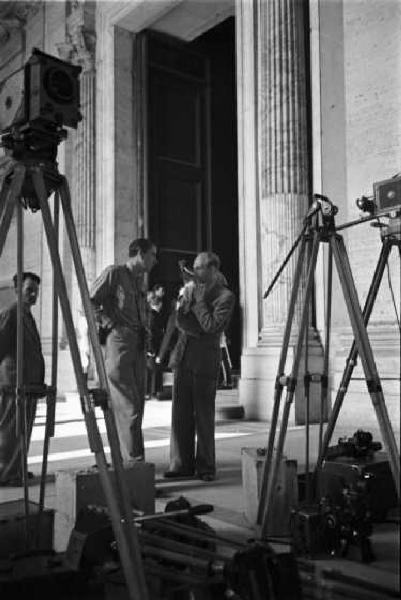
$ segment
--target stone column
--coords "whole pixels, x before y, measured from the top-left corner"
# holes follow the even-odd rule
[[[305,4],[304,0],[261,0],[258,5],[259,50],[258,54],[259,118],[258,138],[259,148],[259,183],[260,197],[262,282],[267,287],[302,228],[304,216],[308,209],[309,175],[308,129],[306,83],[305,26],[304,18]],[[295,270],[297,253],[295,253],[268,298],[263,302],[261,336],[261,343],[275,346],[281,343],[283,330],[286,321],[289,299]],[[295,315],[293,331],[297,328],[300,313],[299,305]]]
[[[247,16],[247,27],[253,35],[255,85],[256,177],[259,222],[254,229],[254,243],[249,235],[245,253],[254,252],[248,247],[254,245],[258,254],[258,269],[252,268],[258,275],[259,283],[257,292],[259,299],[258,338],[256,345],[246,344],[242,355],[240,390],[240,400],[250,418],[270,418],[274,393],[274,385],[296,264],[297,252],[291,259],[267,300],[262,300],[263,293],[269,285],[301,230],[308,207],[310,172],[310,151],[308,147],[307,72],[305,40],[305,16],[306,0],[258,0],[253,6],[252,13],[246,11],[246,1],[238,2],[243,9],[236,14]],[[303,421],[303,392],[301,371],[292,421]],[[299,321],[306,269],[304,269],[297,308],[294,318],[291,342],[294,341]],[[321,350],[311,341],[310,355]],[[249,86],[250,82],[242,71],[242,86]],[[288,354],[288,369],[293,358],[292,345]],[[314,373],[317,365],[314,359],[310,369]],[[253,339],[245,330],[244,340]],[[245,206],[249,198],[244,198]]]
[[[75,2],[67,23],[67,43],[59,46],[61,57],[83,67],[80,76],[80,97],[82,120],[78,125],[77,131],[68,132],[72,142],[71,171],[71,179],[70,183],[73,214],[84,268],[89,287],[95,277],[95,213],[96,199],[95,194],[96,166],[95,149],[95,110],[96,82],[95,59],[94,3]],[[74,313],[80,309],[77,286],[75,281],[73,285],[72,303]]]
[[[83,118],[77,129],[75,140],[72,165],[74,178],[72,190],[76,229],[84,266],[88,283],[92,283],[95,276],[95,71],[92,58],[84,63],[80,79],[81,111]]]

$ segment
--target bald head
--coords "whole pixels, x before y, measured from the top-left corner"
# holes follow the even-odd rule
[[[218,256],[214,253],[210,252],[200,252],[197,256],[194,262],[193,268],[197,279],[202,283],[211,283],[215,278],[219,270],[220,266],[220,260]]]

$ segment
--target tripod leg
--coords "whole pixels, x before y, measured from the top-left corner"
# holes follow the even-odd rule
[[[266,500],[267,486],[273,454],[274,444],[281,399],[284,385],[282,379],[284,372],[287,358],[288,348],[291,331],[295,308],[299,290],[306,247],[306,237],[302,239],[295,271],[294,281],[291,292],[288,314],[285,328],[275,385],[275,390],[272,416],[271,421],[266,455],[260,492],[260,497],[259,501],[257,523],[262,523]]]
[[[332,277],[333,255],[330,244],[328,247],[328,260],[327,283],[326,312],[325,337],[324,358],[321,385],[320,419],[319,420],[319,437],[318,456],[322,455],[323,425],[323,417],[324,407],[327,403],[328,395],[328,382],[329,360],[330,342],[331,320],[332,292]]]
[[[91,303],[87,284],[79,248],[71,207],[71,200],[67,183],[64,178],[60,190],[60,194],[64,215],[66,228],[70,243],[78,284],[80,290],[81,298],[86,318],[88,322],[88,331],[91,344],[93,349],[94,357],[101,387],[108,392],[108,398],[110,398],[108,381],[103,356],[98,337],[93,308]],[[111,449],[114,468],[119,471],[121,465],[121,481],[123,481],[122,460],[120,450],[119,441],[112,408],[109,401],[108,406],[104,413],[107,431]],[[124,506],[128,509],[129,503]]]
[[[16,381],[16,418],[17,436],[21,441],[21,470],[24,495],[25,528],[26,544],[27,549],[30,543],[28,522],[29,514],[29,497],[28,480],[27,457],[28,446],[27,433],[27,408],[26,404],[29,400],[27,394],[23,391],[24,379],[24,333],[23,300],[22,292],[24,252],[24,242],[23,219],[22,206],[18,198],[16,203],[17,229],[17,282],[18,286],[17,291],[17,349],[16,354],[17,358]]]
[[[310,469],[309,465],[310,451],[310,388],[311,376],[309,370],[309,320],[310,322],[309,313],[309,304],[305,307],[306,313],[305,341],[304,344],[304,389],[305,411],[305,501],[309,504],[311,500],[310,495]],[[308,265],[310,261],[310,246],[308,249]]]
[[[45,433],[43,445],[42,466],[40,485],[38,526],[38,536],[39,534],[40,519],[44,504],[49,446],[50,442],[50,438],[54,436],[55,428],[55,415],[57,388],[58,345],[58,300],[54,272],[53,273],[53,287],[52,318],[52,350],[51,373],[51,386],[52,390],[47,394],[46,401],[46,420]],[[59,233],[59,194],[56,190],[54,197],[54,211],[53,218],[55,235],[58,245]]]
[[[143,572],[142,563],[136,532],[129,518],[121,518],[120,508],[114,494],[114,489],[107,466],[101,437],[99,432],[91,399],[88,392],[81,362],[67,291],[51,217],[42,173],[38,170],[32,172],[34,186],[39,200],[47,240],[55,275],[59,298],[67,333],[76,380],[86,424],[91,451],[95,454],[99,475],[109,510],[113,528],[120,554],[121,561],[129,592],[130,600],[142,599],[147,600],[148,596]],[[127,528],[127,523],[131,524],[131,528]]]
[[[348,357],[346,360],[346,366],[337,392],[336,397],[327,426],[322,446],[319,451],[319,457],[316,465],[316,469],[320,468],[326,454],[338,417],[341,407],[349,385],[356,362],[358,354],[358,349],[354,338]],[[391,249],[391,244],[386,238],[382,245],[381,251],[364,306],[363,313],[364,324],[367,326],[381,282],[385,268]]]
[[[395,437],[387,411],[380,381],[366,329],[362,312],[360,308],[357,294],[342,236],[335,235],[330,238],[330,243],[332,247],[334,257],[353,330],[357,350],[360,356],[368,388],[377,417],[381,433],[388,456],[398,496],[400,496],[400,461]]]
[[[110,397],[108,381],[103,356],[98,337],[93,308],[91,303],[77,238],[71,207],[71,200],[68,185],[64,177],[63,182],[60,188],[60,193],[65,220],[66,229],[68,235],[83,307],[88,324],[88,330],[97,370],[102,389],[107,391],[108,402],[106,407],[102,407],[106,425],[107,433],[110,444],[113,464],[116,474],[116,481],[122,510],[127,516],[131,513],[131,509],[128,492],[126,488],[118,435],[115,421],[114,412],[110,402]],[[131,531],[131,535],[135,535],[135,531]],[[127,525],[128,529],[133,526]]]
[[[308,333],[309,319],[309,304],[306,308],[306,316],[305,341],[304,382],[305,415],[305,500],[308,504],[310,501],[310,475],[309,471],[310,443],[310,381],[311,377],[309,371],[309,343],[308,339],[309,331]]]
[[[297,383],[297,378],[301,356],[302,349],[309,310],[309,304],[311,296],[320,239],[319,233],[315,231],[314,235],[306,283],[305,294],[301,314],[297,343],[294,353],[294,357],[292,369],[287,386],[287,392],[283,412],[277,447],[269,478],[267,490],[267,500],[265,510],[264,520],[262,524],[262,535],[266,538],[270,518],[275,490],[280,464],[282,457],[290,410]]]
[[[0,217],[0,257],[3,251],[6,239],[10,226],[14,211],[14,207],[19,200],[20,194],[25,176],[25,167],[21,166],[17,166],[12,176],[11,183],[9,186],[4,180],[1,192],[0,207],[2,210]]]

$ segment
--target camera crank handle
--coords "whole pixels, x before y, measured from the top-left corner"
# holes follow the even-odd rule
[[[134,517],[134,522],[139,524],[145,521],[148,521],[161,519],[172,518],[178,516],[183,516],[207,514],[213,511],[214,509],[213,505],[209,504],[200,504],[192,507],[165,512],[153,513],[155,514],[142,515]]]
[[[214,506],[210,504],[201,504],[196,506],[188,508],[188,514],[194,515],[198,515],[207,514],[213,511],[214,510]]]

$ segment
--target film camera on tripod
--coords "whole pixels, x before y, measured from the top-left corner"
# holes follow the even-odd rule
[[[320,479],[320,489],[314,489],[312,499],[309,468],[309,414],[306,408],[305,456],[306,466],[305,488],[306,504],[293,512],[291,526],[295,549],[301,553],[311,555],[318,551],[345,555],[352,542],[359,545],[362,560],[368,562],[374,559],[369,540],[374,514],[377,519],[382,518],[399,495],[400,474],[399,451],[387,410],[381,382],[366,329],[391,248],[401,243],[400,213],[401,203],[401,175],[373,184],[373,197],[358,199],[358,207],[370,213],[368,217],[337,226],[334,218],[338,211],[336,206],[325,196],[316,193],[304,220],[304,226],[265,293],[266,298],[295,250],[300,243],[289,307],[277,373],[271,424],[259,504],[258,519],[263,535],[267,536],[275,507],[276,493],[290,411],[296,387],[303,345],[307,346],[309,312],[318,254],[322,242],[328,245],[325,343],[322,373],[313,374],[321,384],[321,404],[319,438],[319,454],[315,471],[314,483]],[[330,440],[359,355],[369,395],[376,414],[386,453],[382,457],[377,456],[378,447],[365,432],[356,432],[353,439],[342,440],[339,444],[341,455],[326,461]],[[363,310],[361,309],[344,240],[338,231],[377,218],[384,215],[390,219],[388,225],[380,224],[383,244],[381,254]],[[327,399],[333,263],[336,268],[351,324],[354,338],[345,369],[323,438],[323,408]],[[307,262],[307,274],[292,365],[289,375],[285,372],[291,332],[303,268]],[[384,502],[380,497],[382,481],[387,483],[391,491]],[[287,388],[285,403],[281,413],[281,423],[277,428],[283,388]],[[309,407],[309,387],[305,386],[305,405]],[[352,451],[352,456],[344,456],[344,451]],[[386,473],[379,477],[382,465]],[[279,439],[275,443],[276,431]]]
[[[80,111],[79,75],[82,69],[78,66],[73,65],[42,52],[38,49],[34,48],[31,56],[24,66],[22,98],[11,124],[1,132],[1,144],[5,149],[7,154],[17,161],[33,162],[42,161],[50,166],[55,164],[59,143],[68,137],[64,126],[76,128],[82,117]],[[30,174],[28,172],[22,187],[21,195],[26,207],[33,211],[40,210]],[[54,190],[46,177],[46,190],[49,195]],[[13,99],[9,96],[5,102],[12,103]]]
[[[109,397],[109,387],[92,307],[72,211],[72,202],[66,177],[59,173],[56,160],[58,145],[67,135],[62,125],[76,128],[81,118],[79,110],[79,74],[82,69],[34,49],[31,57],[24,67],[24,91],[22,101],[12,123],[2,134],[2,144],[10,157],[0,196],[0,255],[15,211],[17,218],[17,249],[18,281],[22,277],[24,259],[23,208],[41,213],[53,270],[52,351],[52,391],[57,389],[58,314],[58,301],[61,308],[90,449],[96,460],[97,471],[109,511],[114,535],[120,551],[121,561],[130,600],[148,597],[136,530],[131,519],[132,511],[124,473],[115,420]],[[73,264],[99,379],[99,388],[89,389],[82,365],[59,249],[59,221],[60,203],[63,211],[65,230],[69,243]],[[42,467],[39,513],[37,523],[38,532],[43,509],[49,439],[54,433],[55,393],[48,397]],[[25,440],[24,414],[27,392],[23,380],[21,343],[17,343],[17,381],[16,390],[21,436]],[[114,476],[110,472],[95,414],[95,406],[100,406],[102,410],[112,457]],[[29,522],[29,497],[27,481],[27,457],[26,444],[22,454],[25,515],[25,523]],[[17,338],[22,339],[22,308],[19,296],[17,315]],[[26,527],[26,550],[33,548],[28,528]],[[52,212],[48,200],[54,192]]]

